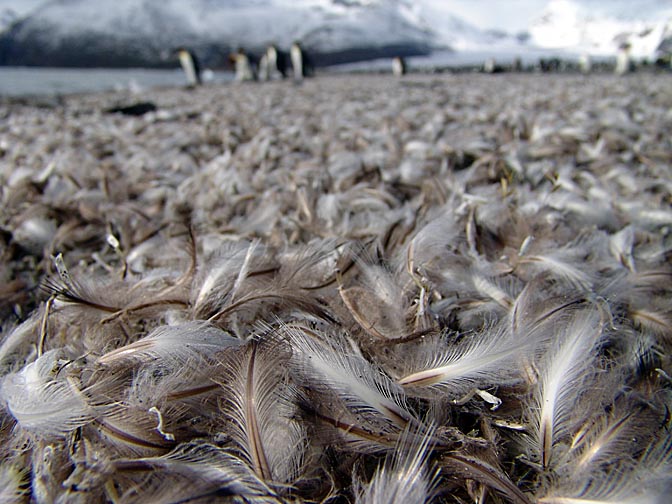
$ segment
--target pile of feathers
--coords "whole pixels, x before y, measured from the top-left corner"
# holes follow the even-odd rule
[[[351,502],[368,503],[663,503],[672,489],[672,265],[672,92],[667,75],[626,76],[470,75],[409,77],[402,81],[383,76],[324,76],[295,87],[282,82],[146,91],[140,97],[122,92],[69,97],[52,107],[19,102],[0,103],[0,255],[0,457],[0,501],[51,503]],[[157,109],[135,118],[105,111],[136,99],[152,100]]]

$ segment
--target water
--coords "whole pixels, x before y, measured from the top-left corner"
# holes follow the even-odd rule
[[[97,68],[82,69],[68,68],[18,67],[0,67],[0,97],[43,96],[130,89],[139,90],[157,87],[185,86],[186,77],[180,68],[170,69],[119,69]],[[535,63],[540,57],[558,56],[575,60],[577,55],[528,48],[523,52],[518,53],[514,50],[505,48],[496,53],[480,51],[438,51],[429,56],[408,58],[409,68],[413,70],[435,67],[449,67],[481,64],[490,57],[494,57],[497,63],[510,63],[516,57],[521,57],[523,64]],[[391,67],[391,59],[361,62],[333,67],[329,71],[338,72],[365,71],[389,71]],[[229,72],[205,70],[203,77],[206,82],[221,83],[231,82],[234,74]]]
[[[492,59],[498,64],[511,64],[518,58],[522,64],[527,66],[535,64],[542,58],[556,57],[569,61],[578,61],[579,55],[568,51],[543,49],[525,46],[515,47],[491,48],[480,50],[476,49],[457,51],[438,50],[427,56],[416,56],[406,58],[410,70],[424,70],[434,68],[457,68],[483,65],[486,60]],[[391,58],[369,61],[345,64],[332,67],[334,71],[348,72],[355,71],[391,71]],[[593,57],[594,62],[608,60],[608,57]]]
[[[181,69],[170,69],[166,70],[152,69],[118,69],[96,68],[84,69],[62,68],[22,67],[0,67],[0,97],[39,96],[57,95],[87,92],[93,92],[128,89],[133,90],[140,90],[149,88],[182,86],[186,84],[186,79]],[[203,72],[209,82],[228,82],[232,80],[233,74],[226,72]]]

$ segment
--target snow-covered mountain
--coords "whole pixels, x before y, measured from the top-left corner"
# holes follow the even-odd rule
[[[437,48],[462,50],[516,40],[508,35],[482,30],[464,21],[442,0],[105,0],[51,0],[42,3],[23,19],[13,24],[0,39],[0,64],[92,65],[154,65],[171,48],[184,45],[194,48],[205,64],[217,66],[223,64],[229,51],[240,46],[255,53],[271,42],[285,48],[298,39],[310,51],[320,55],[319,62],[324,64],[391,55],[424,55]]]
[[[632,57],[653,59],[657,54],[657,50],[663,41],[672,37],[672,1],[668,0],[598,0],[551,0],[540,18],[530,27],[531,43],[543,48],[565,49],[577,53],[607,56],[616,54],[620,45],[626,43],[630,44]]]
[[[662,42],[672,40],[672,0],[537,0],[545,9],[525,33],[515,36],[507,31],[506,24],[496,31],[468,23],[459,11],[463,2],[447,0],[0,0],[0,64],[27,64],[61,66],[152,66],[163,63],[174,64],[167,56],[172,48],[183,46],[193,47],[206,65],[221,66],[232,49],[240,46],[257,53],[270,42],[286,48],[295,40],[300,40],[307,49],[320,55],[323,64],[394,55],[422,55],[440,49],[481,53],[538,54],[540,49],[563,50],[574,54],[587,53],[605,56],[614,55],[622,42],[630,42],[634,57],[654,58]],[[501,9],[504,4],[511,6],[504,17],[511,19],[517,2],[481,2],[484,8]]]
[[[431,48],[435,35],[414,18],[411,0],[189,0],[51,0],[38,7],[24,19],[12,25],[0,43],[0,61],[4,55],[5,63],[21,60],[30,64],[65,64],[64,57],[84,65],[94,62],[112,64],[148,64],[173,47],[184,45],[194,48],[207,63],[217,65],[231,49],[241,46],[254,52],[273,42],[286,48],[295,40],[301,40],[304,46],[317,53],[334,55],[350,52],[400,52],[410,54],[424,54]]]
[[[45,1],[43,0],[23,0],[19,1],[15,0],[0,0],[0,33],[16,22],[32,12],[39,5]]]

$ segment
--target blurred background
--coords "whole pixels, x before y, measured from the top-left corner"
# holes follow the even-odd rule
[[[262,55],[270,43],[287,52],[293,42],[300,42],[316,68],[328,71],[388,71],[390,58],[402,56],[413,71],[434,71],[490,65],[492,69],[517,65],[518,70],[539,68],[541,60],[557,59],[567,66],[589,56],[595,63],[615,61],[619,51],[626,47],[632,60],[644,65],[668,66],[672,47],[672,0],[45,0],[0,0],[0,94],[60,93],[116,87],[179,85],[184,81],[174,49],[186,47],[199,59],[206,81],[230,81],[233,70],[230,55],[242,48],[253,57]]]

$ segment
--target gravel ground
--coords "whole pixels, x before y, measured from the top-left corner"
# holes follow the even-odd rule
[[[382,502],[662,502],[672,483],[671,391],[672,254],[672,82],[669,75],[462,75],[446,76],[321,76],[298,85],[282,82],[65,97],[59,100],[0,102],[0,337],[0,502],[283,502],[287,501]],[[150,101],[157,108],[139,117],[108,112],[110,108]]]

